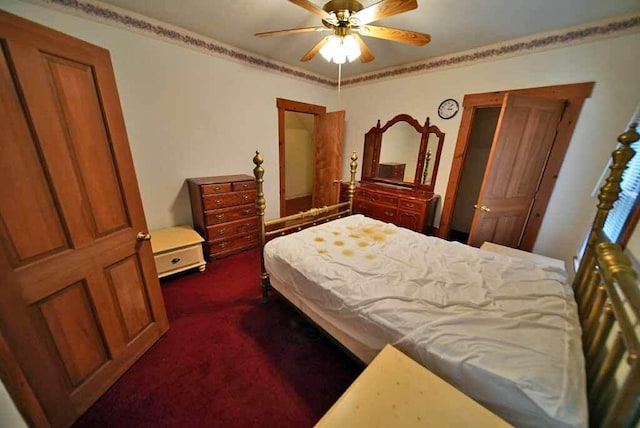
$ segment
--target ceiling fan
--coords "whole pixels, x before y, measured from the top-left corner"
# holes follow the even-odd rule
[[[254,34],[259,37],[310,32],[332,31],[334,33],[324,38],[310,49],[300,60],[304,62],[311,60],[318,52],[327,60],[339,64],[359,58],[361,62],[366,63],[374,60],[374,56],[360,36],[367,36],[420,46],[427,44],[431,38],[428,34],[379,26],[367,25],[370,23],[388,17],[412,10],[417,8],[417,0],[382,0],[365,8],[358,0],[332,0],[328,2],[321,8],[308,0],[288,0],[291,2],[322,18],[323,27],[307,27],[265,32]]]

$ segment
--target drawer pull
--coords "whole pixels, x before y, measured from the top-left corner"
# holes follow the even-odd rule
[[[227,247],[228,244],[225,242],[218,244],[218,247],[223,249]]]
[[[215,188],[214,186],[214,191],[216,191],[216,192],[221,190],[222,189],[218,186],[216,186]]]
[[[246,210],[242,210],[242,214],[247,215],[251,213],[252,212],[248,209],[244,209]]]
[[[405,206],[409,208],[413,208],[415,205],[412,203],[406,203]]]
[[[249,187],[249,185],[245,183],[246,184],[244,184],[241,186],[245,189]]]
[[[226,233],[226,229],[221,229],[217,231],[218,235],[224,235]]]
[[[225,219],[224,218],[225,215],[224,214],[219,214],[214,217],[219,220]]]
[[[245,201],[249,199],[249,196],[247,195],[243,195],[243,200],[245,200]]]
[[[396,214],[393,212],[386,212],[385,210],[384,214],[389,217],[392,217]]]
[[[215,204],[218,205],[222,205],[223,201],[218,199],[219,200],[215,200]]]
[[[182,260],[179,258],[173,258],[171,261],[172,264],[176,264],[180,262]]]
[[[404,213],[402,213],[402,216],[407,217],[416,218],[416,215],[412,214]]]
[[[248,241],[254,238],[252,237],[254,236],[248,235],[243,238]]]

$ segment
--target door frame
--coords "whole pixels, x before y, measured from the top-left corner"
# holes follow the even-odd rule
[[[285,147],[285,111],[314,114],[314,130],[317,125],[317,116],[326,113],[326,107],[282,98],[276,98],[276,104],[278,111],[278,133],[279,155],[279,184],[280,206],[280,217],[286,216],[286,197],[285,192],[286,188]],[[314,133],[314,141],[315,139],[315,131]]]
[[[475,113],[477,108],[501,107],[506,94],[510,93],[554,99],[565,100],[565,109],[557,128],[557,133],[543,173],[536,199],[530,212],[522,239],[520,249],[531,251],[535,243],[553,189],[572,136],[580,112],[585,99],[590,97],[595,81],[581,83],[522,89],[514,89],[492,92],[465,95],[463,101],[463,111],[451,168],[439,227],[436,235],[444,239],[448,238],[457,193],[460,182]]]

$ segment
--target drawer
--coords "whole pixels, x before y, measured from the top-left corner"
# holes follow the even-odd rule
[[[218,194],[203,196],[203,205],[205,210],[211,210],[213,209],[229,207],[255,202],[256,196],[256,190],[249,190],[251,191],[246,191],[231,193]]]
[[[176,272],[190,268],[200,266],[205,264],[203,257],[201,244],[198,243],[191,246],[165,252],[154,255],[154,258],[158,274],[161,277],[167,274]]]
[[[258,217],[247,219],[243,219],[222,224],[207,227],[207,240],[216,240],[225,237],[258,230]]]
[[[422,215],[417,213],[409,212],[400,212],[397,217],[397,221],[396,223],[398,226],[413,230],[417,232],[421,232],[423,222]]]
[[[219,209],[205,212],[205,222],[207,226],[223,223],[236,220],[245,219],[257,215],[255,203],[235,207]]]
[[[369,201],[397,206],[398,202],[398,197],[391,195],[384,194],[371,192],[367,192],[363,198]]]
[[[405,199],[400,199],[399,202],[399,208],[402,210],[409,209],[407,210],[418,211],[422,211],[426,206],[426,202],[424,201],[420,201]]]
[[[214,194],[221,193],[226,193],[231,191],[232,187],[231,183],[221,183],[219,184],[210,184],[201,186],[201,193],[204,195]]]
[[[209,252],[209,256],[214,256],[234,250],[243,249],[256,245],[258,241],[258,232],[257,231],[239,235],[234,237],[218,240],[208,242]]]
[[[256,185],[255,181],[242,181],[240,182],[234,182],[231,184],[233,192],[234,191],[241,191],[255,189]]]
[[[371,203],[367,214],[372,218],[377,219],[386,222],[395,222],[397,215],[397,210],[398,209],[379,204]]]

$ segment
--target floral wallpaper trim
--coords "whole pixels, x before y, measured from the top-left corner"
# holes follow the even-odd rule
[[[586,26],[544,35],[538,34],[533,38],[529,37],[522,39],[502,43],[469,51],[418,62],[358,76],[346,79],[341,83],[345,86],[352,85],[417,73],[421,73],[438,69],[484,61],[533,52],[578,42],[586,42],[588,38],[594,40],[633,30],[640,31],[640,16],[633,16],[599,25]]]
[[[531,36],[480,48],[460,53],[443,56],[341,80],[341,86],[354,85],[446,68],[539,51],[579,42],[585,42],[632,31],[640,31],[640,14],[596,23],[586,24],[569,29]],[[76,0],[39,0],[46,4],[50,4],[73,10],[97,19],[117,24],[131,30],[171,41],[253,66],[315,83],[333,87],[339,85],[336,80],[317,75],[224,45],[214,40],[135,14],[104,4],[92,3]]]
[[[118,24],[136,32],[154,36],[160,39],[168,39],[179,44],[248,64],[254,66],[316,83],[333,87],[337,86],[337,81],[317,75],[276,62],[260,56],[247,53],[203,36],[144,17],[142,15],[132,16],[121,10],[106,5],[75,0],[40,0],[46,4],[61,6],[103,21]]]

